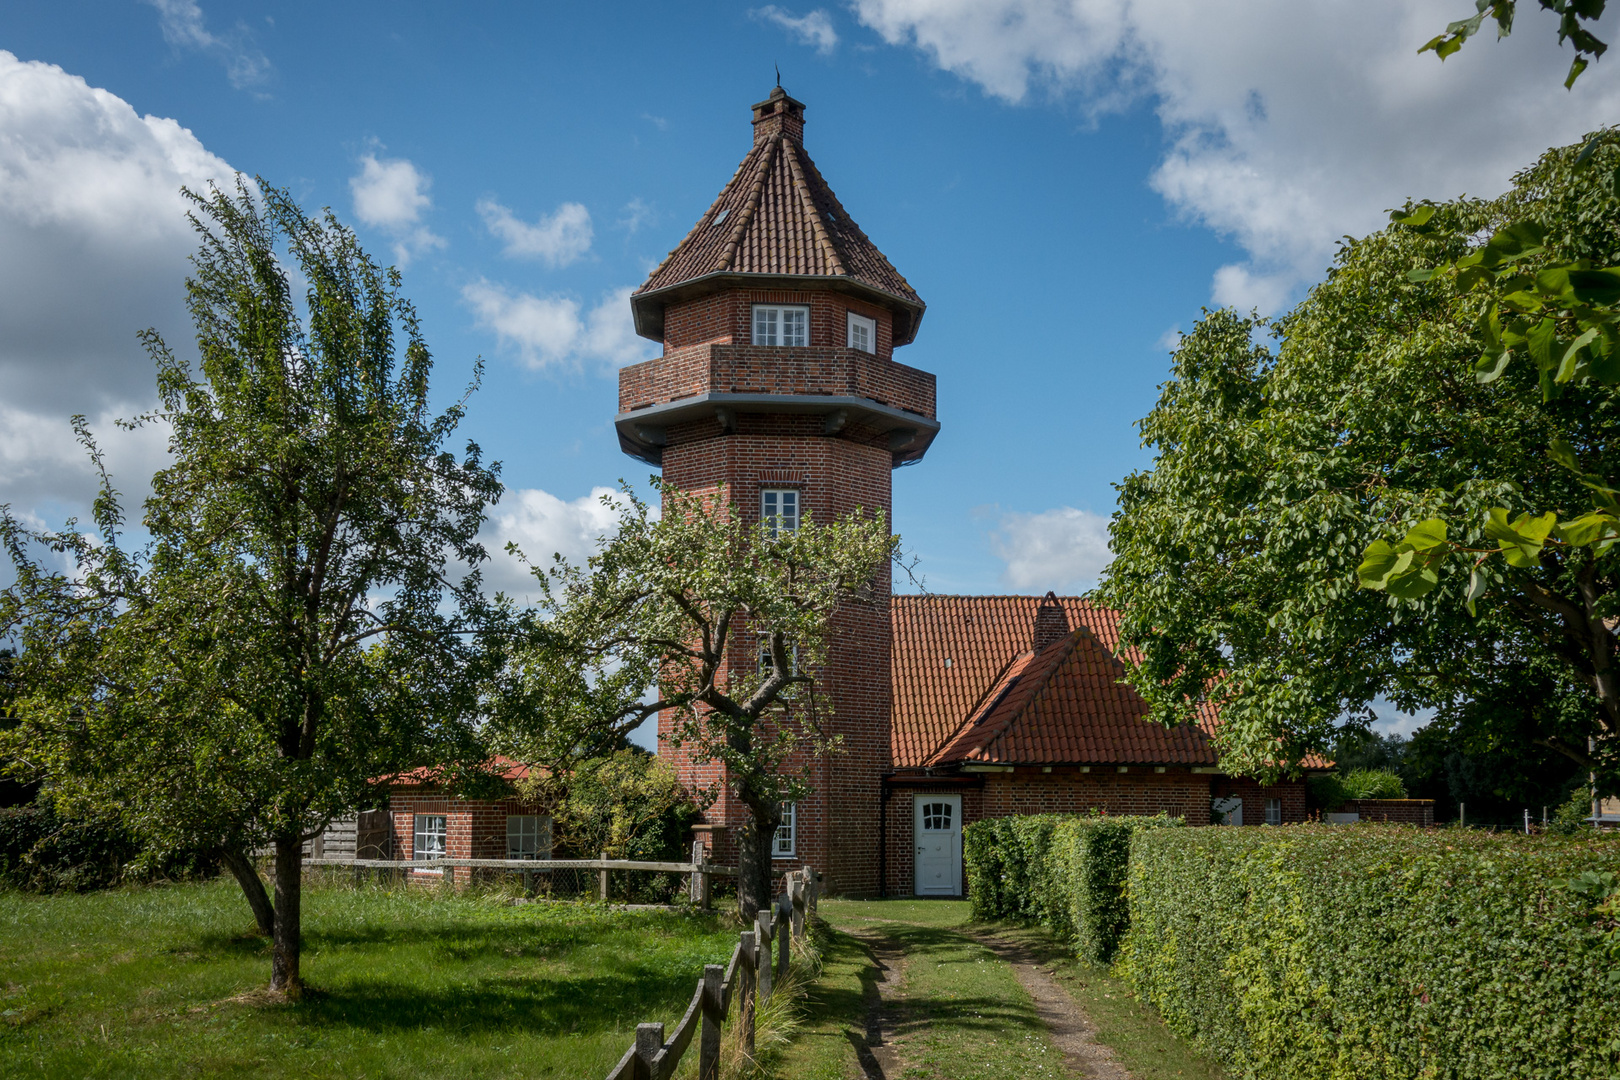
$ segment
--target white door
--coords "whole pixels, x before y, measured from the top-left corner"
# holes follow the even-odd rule
[[[960,896],[961,863],[961,797],[957,795],[916,795],[914,824],[915,848],[915,895]]]

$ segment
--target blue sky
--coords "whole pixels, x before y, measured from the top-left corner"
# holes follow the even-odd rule
[[[1403,196],[1492,195],[1541,150],[1620,114],[1620,62],[1598,63],[1570,95],[1557,85],[1567,62],[1543,13],[1526,11],[1513,39],[1475,42],[1443,66],[1415,49],[1471,3],[1374,0],[1362,3],[1000,0],[860,0],[853,4],[246,4],[218,0],[97,3],[12,1],[0,35],[0,345],[0,500],[51,523],[83,506],[90,479],[67,434],[66,417],[82,411],[103,429],[152,401],[150,370],[133,334],[154,323],[176,344],[190,337],[179,300],[189,249],[174,189],[240,170],[290,188],[307,207],[331,206],[381,258],[399,262],[437,358],[441,398],[457,395],[480,354],[489,366],[464,430],[502,463],[510,492],[491,520],[491,536],[579,557],[608,520],[592,493],[647,470],[619,453],[611,428],[617,367],[654,350],[631,334],[624,298],[700,216],[749,147],[748,106],[768,93],[779,63],[784,87],[808,104],[806,146],[846,206],[930,305],[918,339],[896,357],[937,374],[943,432],[925,462],[895,474],[895,523],[935,592],[986,592],[1084,589],[1104,564],[1114,482],[1149,461],[1134,433],[1168,371],[1168,344],[1211,303],[1278,310],[1322,274],[1338,236],[1373,229]],[[161,433],[110,439],[130,492],[160,463]]]

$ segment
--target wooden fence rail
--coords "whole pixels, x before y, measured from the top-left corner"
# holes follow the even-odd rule
[[[736,868],[710,864],[704,855],[702,843],[694,844],[692,862],[598,859],[482,859],[447,857],[417,860],[340,858],[305,858],[302,866],[394,870],[460,868],[509,870],[530,873],[561,870],[595,871],[598,875],[597,895],[604,901],[609,897],[609,879],[611,871],[647,871],[685,874],[690,876],[689,894],[693,903],[707,909],[711,904],[711,876],[736,876]]]
[[[789,961],[789,937],[802,938],[819,896],[821,876],[809,866],[786,874],[785,890],[770,911],[759,911],[753,930],[742,932],[728,966],[706,965],[687,1009],[666,1041],[663,1023],[638,1023],[634,1042],[607,1076],[607,1080],[669,1080],[696,1036],[699,1047],[698,1080],[718,1080],[722,1025],[736,999],[744,1052],[753,1053],[754,1025],[758,1008],[768,1001],[778,980],[786,974]]]

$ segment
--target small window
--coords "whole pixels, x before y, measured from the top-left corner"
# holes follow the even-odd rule
[[[773,839],[772,850],[772,858],[790,858],[796,854],[796,804],[792,802],[782,802],[781,807],[782,817]]]
[[[850,312],[848,316],[848,347],[869,353],[876,353],[876,320]]]
[[[769,536],[774,538],[783,532],[797,531],[800,519],[800,506],[799,491],[792,489],[762,489],[761,494],[761,520]]]
[[[414,824],[413,858],[417,861],[424,861],[444,858],[446,854],[446,817],[442,815],[415,815]]]
[[[805,346],[809,345],[808,336],[809,308],[800,306],[754,305],[753,310],[753,327],[752,344],[766,346]]]
[[[758,636],[759,644],[758,667],[758,674],[762,677],[769,675],[774,668],[774,664],[770,649],[770,639],[768,634],[761,632]],[[797,649],[795,644],[789,643],[787,648],[790,670],[790,674],[797,674]]]
[[[527,860],[549,858],[551,843],[551,818],[538,815],[508,815],[507,820],[507,858]]]
[[[1282,825],[1282,807],[1280,798],[1267,798],[1265,812],[1265,825]]]
[[[949,831],[953,828],[954,805],[948,802],[936,802],[923,805],[923,831]]]

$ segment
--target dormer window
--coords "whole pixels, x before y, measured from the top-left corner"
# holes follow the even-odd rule
[[[847,318],[847,347],[869,353],[876,353],[876,323],[874,319],[849,312]]]
[[[809,308],[805,306],[754,305],[752,343],[761,346],[805,346],[809,344],[808,338]]]

